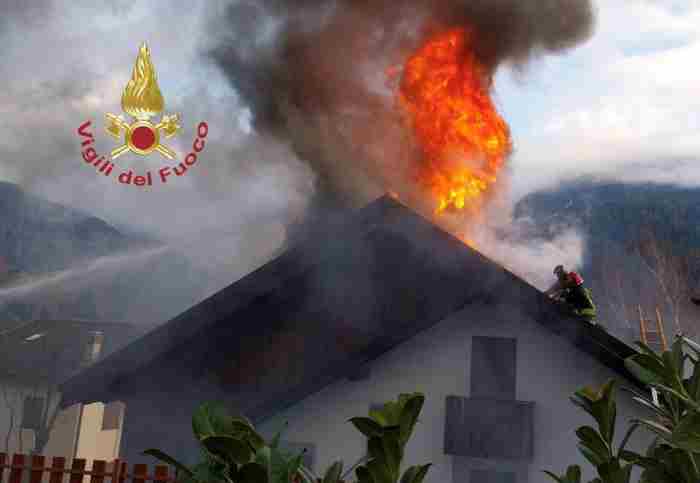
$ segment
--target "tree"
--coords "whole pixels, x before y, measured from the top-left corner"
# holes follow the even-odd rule
[[[50,436],[59,412],[59,407],[61,400],[61,395],[58,390],[58,386],[60,382],[58,371],[60,354],[63,348],[54,348],[51,352],[51,362],[46,372],[46,379],[36,381],[33,393],[35,397],[43,397],[44,402],[40,417],[36,428],[34,428],[34,445],[33,454],[41,454],[49,441]],[[48,337],[44,339],[45,347],[49,345],[46,341]]]
[[[5,435],[4,442],[4,452],[8,455],[10,451],[9,447],[11,438],[15,428],[18,407],[22,399],[22,392],[17,390],[13,392],[8,383],[3,381],[0,385],[0,390],[1,388],[3,402],[8,411],[9,416],[8,429]]]
[[[696,260],[691,260],[690,255],[674,246],[670,240],[661,238],[656,230],[646,226],[642,231],[637,250],[642,266],[647,273],[651,275],[659,290],[660,298],[666,309],[666,313],[670,314],[676,333],[681,334],[695,332],[694,327],[690,327],[688,323],[682,320],[682,309],[690,298],[691,292],[691,267]]]
[[[652,397],[632,389],[625,389],[632,393],[634,401],[651,412],[651,417],[643,419],[633,419],[619,447],[613,447],[617,413],[615,397],[615,381],[611,380],[599,388],[586,387],[579,390],[571,397],[572,402],[592,416],[597,424],[597,429],[590,426],[579,427],[576,432],[580,452],[596,468],[598,476],[589,483],[630,483],[634,465],[643,469],[639,483],[697,483],[700,479],[700,346],[685,337],[678,336],[671,350],[658,355],[646,345],[639,343],[640,353],[627,359],[624,364],[637,378],[651,389],[655,390],[658,397]],[[632,433],[641,428],[654,435],[655,439],[644,455],[625,449]],[[560,483],[581,483],[581,467],[572,464],[562,476],[545,470],[545,473]],[[686,365],[691,365],[690,377],[684,377]]]

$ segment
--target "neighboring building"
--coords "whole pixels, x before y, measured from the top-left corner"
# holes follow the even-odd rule
[[[190,429],[192,412],[202,401],[219,400],[250,416],[267,436],[286,420],[291,423],[286,435],[287,444],[310,448],[310,463],[321,472],[338,457],[349,464],[366,453],[365,439],[347,421],[350,417],[367,414],[371,406],[396,397],[401,392],[423,391],[428,399],[405,457],[408,464],[432,462],[428,483],[545,482],[541,469],[563,471],[568,464],[583,463],[576,447],[575,426],[592,422],[568,400],[577,388],[615,377],[636,384],[622,362],[635,351],[601,329],[567,315],[544,294],[389,197],[385,197],[343,220],[324,226],[286,253],[63,384],[63,405],[124,400],[127,410],[122,436],[122,455],[130,462],[151,462],[140,452],[153,446],[191,463],[200,457]],[[620,394],[619,412],[622,425],[631,416],[643,415],[626,394]]]
[[[45,455],[110,460],[118,456],[124,405],[117,401],[108,403],[76,404],[62,410],[57,406],[60,400],[59,384],[97,361],[101,357],[120,348],[146,332],[147,328],[120,323],[73,321],[32,321],[11,329],[0,332],[0,453],[28,453],[39,452]]]

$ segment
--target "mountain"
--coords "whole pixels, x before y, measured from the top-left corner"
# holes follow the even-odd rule
[[[121,321],[155,323],[166,320],[200,300],[204,295],[209,273],[194,267],[184,256],[144,234],[116,228],[95,216],[33,196],[12,183],[0,182],[0,330],[28,320],[40,319],[83,319],[99,321]]]
[[[676,332],[678,323],[687,331],[697,331],[694,323],[699,311],[689,303],[689,294],[695,290],[700,279],[700,195],[700,189],[653,183],[635,184],[578,180],[552,189],[533,193],[523,198],[515,207],[514,216],[517,222],[527,222],[532,236],[550,239],[567,227],[576,227],[586,238],[583,274],[593,291],[602,316],[611,325],[638,327],[640,306],[647,319],[654,320],[657,306],[671,333]]]
[[[128,237],[101,219],[71,208],[44,200],[26,192],[14,184],[0,181],[0,267],[7,271],[17,271],[25,273],[40,273],[65,269],[78,261],[104,255],[111,254],[146,242],[141,239]]]

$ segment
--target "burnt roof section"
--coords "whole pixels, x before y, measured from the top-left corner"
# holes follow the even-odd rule
[[[387,195],[346,218],[320,226],[304,240],[275,259],[86,370],[63,385],[64,405],[99,400],[127,399],[141,392],[196,391],[196,385],[166,383],[167,369],[181,381],[210,382],[238,401],[238,408],[254,419],[261,419],[356,371],[358,366],[376,358],[471,303],[512,305],[633,382],[633,377],[624,366],[624,359],[637,352],[589,322],[563,314],[544,294]]]

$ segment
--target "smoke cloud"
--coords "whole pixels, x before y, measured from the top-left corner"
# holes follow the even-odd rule
[[[477,30],[477,55],[492,72],[505,62],[520,68],[533,56],[563,51],[587,39],[592,31],[594,13],[589,0],[528,1],[506,0],[441,1],[414,0],[408,2],[372,1],[314,1],[282,2],[269,0],[262,2],[241,2],[231,5],[219,22],[231,26],[231,30],[211,47],[212,57],[222,68],[238,91],[253,101],[255,125],[291,142],[296,152],[320,174],[323,188],[352,205],[361,205],[381,192],[395,191],[419,205],[421,200],[412,190],[412,174],[418,154],[394,104],[394,90],[387,82],[387,71],[402,66],[408,56],[431,31],[441,28],[465,25]]]
[[[88,212],[121,229],[155,236],[186,255],[194,264],[211,272],[206,291],[210,293],[238,278],[274,254],[285,241],[287,225],[302,215],[314,191],[315,175],[293,152],[288,142],[253,127],[252,103],[234,87],[207,54],[210,38],[220,38],[229,28],[215,33],[215,20],[233,1],[166,2],[80,1],[69,3],[45,0],[36,2],[4,2],[0,30],[4,56],[0,74],[4,81],[0,97],[0,115],[4,122],[0,138],[0,179],[16,183],[40,197]],[[83,162],[77,128],[88,119],[96,136],[95,151],[106,154],[117,146],[104,132],[104,113],[121,114],[121,94],[131,75],[139,45],[147,41],[166,105],[163,114],[180,113],[183,131],[164,143],[177,152],[179,161],[191,150],[198,122],[205,121],[210,125],[205,148],[188,172],[149,189],[117,184],[117,173],[131,168],[138,175],[150,170],[156,180],[159,167],[176,164],[156,155],[143,157],[127,154],[119,158],[113,175],[105,178]],[[105,270],[128,260],[118,256]],[[41,283],[28,286],[33,291],[45,286]],[[88,268],[86,276],[97,273]]]
[[[0,33],[5,55],[0,74],[5,81],[0,96],[0,116],[9,121],[0,134],[0,179],[15,182],[45,198],[87,211],[116,225],[154,234],[175,247],[179,244],[193,261],[217,271],[221,285],[231,282],[273,254],[285,241],[289,225],[302,219],[313,197],[332,198],[344,206],[359,207],[385,191],[398,192],[406,203],[419,209],[426,201],[413,191],[412,171],[419,153],[394,103],[395,86],[387,81],[387,71],[399,67],[431,30],[465,24],[478,30],[478,56],[493,71],[505,64],[521,67],[533,56],[561,52],[585,40],[591,33],[594,15],[589,0],[485,0],[392,2],[388,0],[229,0],[153,2],[107,1],[43,2],[4,2]],[[190,149],[198,121],[205,120],[210,126],[206,147],[197,164],[183,176],[148,191],[98,175],[81,161],[77,127],[89,118],[99,135],[95,149],[104,154],[116,146],[102,131],[104,112],[120,113],[121,92],[128,81],[140,42],[148,41],[167,113],[180,113],[184,130],[168,144],[182,158]],[[158,156],[139,157],[128,154],[119,159],[118,168],[156,172],[166,161]]]
[[[346,206],[359,207],[386,191],[398,193],[403,202],[431,216],[435,203],[416,191],[415,177],[421,156],[395,102],[397,75],[388,80],[387,71],[399,71],[409,55],[435,30],[463,26],[476,30],[476,55],[492,74],[505,64],[521,72],[533,57],[562,52],[585,41],[592,33],[595,15],[590,0],[498,0],[444,1],[415,0],[406,2],[376,1],[331,1],[315,0],[295,2],[241,2],[230,6],[218,22],[232,27],[211,46],[211,55],[239,92],[252,102],[255,127],[290,142],[298,156],[310,164],[318,175],[322,200],[332,199]],[[551,267],[560,262],[577,267],[582,263],[583,238],[573,227],[562,231],[554,240],[530,239],[521,221],[515,222],[511,215],[514,200],[492,200],[488,216],[482,216],[467,233],[481,251],[542,289],[550,282]],[[445,217],[437,221],[452,232],[464,232],[465,219]],[[507,190],[506,182],[499,187]]]

